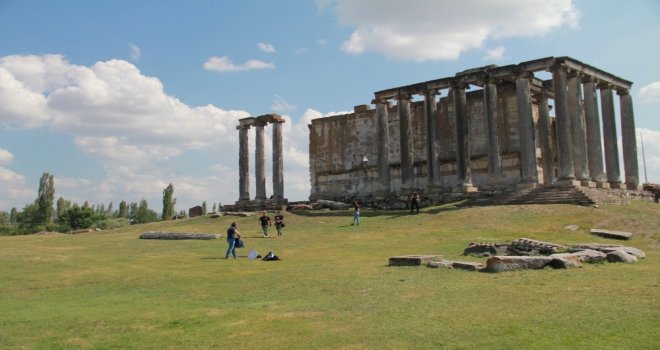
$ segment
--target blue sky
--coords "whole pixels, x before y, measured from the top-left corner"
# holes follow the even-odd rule
[[[148,201],[152,210],[161,211],[163,189],[172,182],[178,211],[203,202],[230,204],[238,198],[238,118],[276,112],[286,117],[284,130],[285,196],[291,200],[305,200],[309,194],[307,123],[312,119],[351,110],[356,105],[370,103],[375,91],[452,75],[462,70],[491,64],[504,65],[549,56],[569,56],[634,82],[632,90],[639,139],[644,138],[648,182],[660,181],[660,3],[652,0],[622,1],[512,0],[499,2],[487,0],[441,1],[437,0],[287,1],[248,0],[236,1],[58,1],[0,0],[0,206],[0,210],[20,209],[35,199],[39,178],[44,171],[55,175],[56,195],[78,203],[88,200],[91,204]],[[270,179],[270,143],[267,139],[267,183]],[[645,180],[643,164],[640,158],[640,179]]]

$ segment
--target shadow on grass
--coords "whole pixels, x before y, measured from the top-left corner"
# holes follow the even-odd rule
[[[370,209],[372,208],[363,209],[360,214],[361,217],[373,217],[390,216],[387,219],[411,215],[420,215],[429,214],[433,215],[439,213],[463,209],[460,205],[465,202],[463,199],[462,201],[452,202],[439,205],[436,205],[421,207],[419,213],[410,213],[409,209]],[[352,218],[353,213],[353,209],[338,210],[322,209],[318,209],[316,210],[291,210],[290,212],[297,215],[308,217],[345,217]]]

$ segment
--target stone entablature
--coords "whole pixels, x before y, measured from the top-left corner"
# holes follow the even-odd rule
[[[639,189],[633,109],[629,91],[633,83],[568,57],[549,57],[518,64],[499,67],[493,65],[462,71],[453,76],[374,92],[375,110],[365,105],[356,106],[353,113],[313,120],[310,126],[310,150],[311,200],[322,198],[336,200],[353,197],[381,197],[401,194],[416,188],[428,193],[472,193],[477,191],[547,185],[559,182],[590,187]],[[620,97],[620,113],[625,175],[625,185],[621,183],[616,136],[617,127],[613,99],[615,89]],[[551,99],[553,105],[551,117],[548,104]],[[598,107],[597,91],[602,97]],[[534,72],[547,72],[536,77]]]

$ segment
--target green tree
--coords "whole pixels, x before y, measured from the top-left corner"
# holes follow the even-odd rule
[[[52,223],[54,210],[53,208],[55,191],[54,184],[54,176],[44,172],[40,180],[37,201],[36,199],[37,211],[36,215],[33,219],[39,224],[45,224]]]
[[[212,210],[214,211],[212,212],[216,212],[216,205],[214,202],[213,206]]]
[[[56,204],[56,217],[58,218],[67,210],[71,208],[71,202],[66,200],[62,197],[60,196],[57,201]]]
[[[207,211],[207,205],[205,200],[202,204],[202,215],[206,215]]]
[[[128,218],[129,216],[129,207],[126,201],[122,200],[119,205],[119,211],[118,216],[122,218]]]
[[[4,211],[0,211],[0,225],[5,225],[9,224],[10,220],[10,217],[8,212]]]
[[[163,191],[163,203],[162,220],[169,220],[174,216],[175,212],[174,206],[177,200],[173,198],[174,186],[170,183]]]
[[[36,228],[40,223],[39,218],[40,216],[38,204],[34,203],[25,206],[23,210],[16,215],[16,220],[20,228],[25,228],[32,229]]]
[[[84,207],[80,208],[77,205],[65,211],[62,215],[58,217],[58,224],[63,225],[65,230],[74,230],[90,228],[98,218],[95,214],[94,210],[89,207]]]
[[[18,223],[17,219],[18,213],[16,208],[14,207],[13,206],[10,212],[10,224],[14,225]]]
[[[153,222],[158,220],[158,214],[154,211],[148,208],[148,204],[146,200],[142,199],[139,205],[135,203],[131,203],[131,213],[129,218],[136,224]]]

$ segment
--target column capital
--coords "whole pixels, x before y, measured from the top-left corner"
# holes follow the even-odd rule
[[[617,88],[617,95],[622,96],[629,95],[629,89],[621,88]]]
[[[580,78],[584,75],[582,73],[574,69],[572,69],[567,72],[567,77],[570,78]]]
[[[599,82],[597,85],[598,89],[602,89],[600,90],[607,89],[611,89],[612,87],[612,85],[610,83],[606,82]]]
[[[566,71],[567,69],[567,65],[563,62],[555,62],[554,64],[550,66],[550,69],[553,71],[558,70],[562,70]]]
[[[425,96],[434,96],[441,95],[441,92],[437,89],[428,89],[426,90],[425,90],[421,93]]]
[[[370,102],[373,104],[387,104],[387,103],[389,99],[385,98],[375,98]]]
[[[413,97],[409,94],[405,93],[399,93],[396,97],[396,98],[398,101],[407,100],[411,100],[412,98]]]
[[[250,125],[238,125],[237,127],[236,125],[236,130],[248,130],[250,129]]]
[[[583,74],[582,77],[581,82],[584,83],[599,83],[598,79],[594,78],[594,77],[589,75]]]
[[[531,80],[534,76],[533,72],[527,71],[528,70],[517,69],[517,70],[513,72],[513,74],[516,79],[521,78],[523,78]]]
[[[454,80],[451,85],[452,88],[457,89],[469,89],[469,84],[466,83],[462,81],[456,80]]]

